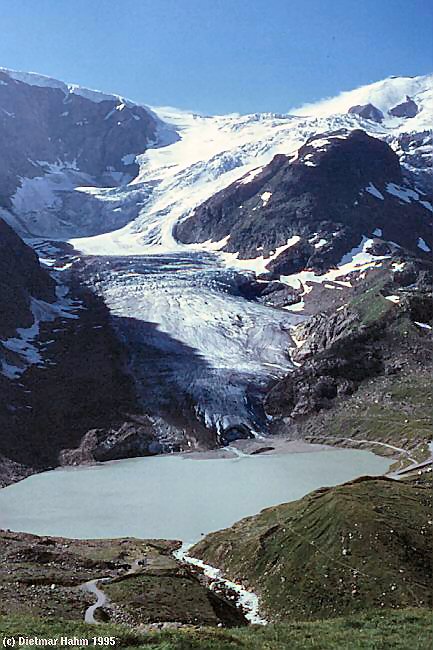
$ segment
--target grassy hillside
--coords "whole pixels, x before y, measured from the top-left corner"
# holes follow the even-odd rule
[[[431,576],[431,486],[366,477],[334,488],[322,488],[297,501],[266,509],[258,515],[244,519],[228,529],[208,535],[192,549],[191,554],[223,569],[227,575],[247,584],[260,594],[265,611],[272,612],[273,620],[314,619],[352,614],[373,608],[425,607],[432,603]]]
[[[421,462],[429,457],[428,443],[431,439],[433,423],[432,411],[431,376],[430,370],[411,370],[407,373],[402,373],[397,376],[385,376],[374,378],[362,384],[356,393],[329,411],[323,411],[302,424],[302,436],[312,442],[325,442],[329,444],[345,445],[344,438],[360,440],[376,441],[400,447],[407,451],[407,455],[401,455],[401,463],[407,465],[409,456]],[[396,455],[391,449],[374,444],[367,445],[377,454]]]
[[[388,610],[335,619],[300,623],[296,622],[262,627],[239,628],[229,630],[205,628],[198,629],[188,628],[173,630],[146,632],[133,631],[123,626],[100,625],[96,628],[82,623],[60,620],[56,622],[16,617],[12,618],[0,618],[0,644],[5,636],[31,635],[43,638],[76,637],[80,639],[90,639],[90,647],[94,635],[116,637],[116,649],[177,650],[303,650],[315,649],[326,650],[374,650],[390,648],[397,650],[426,650],[431,647],[432,624],[431,613],[426,610],[412,610],[392,611]],[[74,647],[87,647],[83,643]]]
[[[429,457],[428,444],[432,437],[433,418],[431,384],[432,343],[430,332],[415,325],[414,320],[426,320],[424,312],[431,316],[431,296],[422,292],[402,294],[402,304],[397,308],[395,304],[384,298],[381,292],[387,293],[385,286],[386,277],[383,278],[351,301],[351,306],[357,313],[362,325],[385,322],[384,338],[381,344],[385,372],[382,376],[370,378],[361,385],[356,393],[335,407],[331,413],[325,413],[306,424],[304,434],[321,431],[326,435],[339,437],[351,437],[382,442],[404,448],[412,458],[421,461]],[[371,446],[376,453],[388,453],[385,447]]]

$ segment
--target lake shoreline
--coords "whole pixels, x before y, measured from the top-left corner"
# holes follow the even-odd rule
[[[267,436],[262,438],[246,439],[240,439],[236,440],[230,445],[216,449],[200,451],[195,450],[180,452],[179,455],[186,458],[195,460],[218,459],[227,459],[239,457],[261,455],[272,455],[304,453],[313,453],[319,451],[330,451],[336,447],[320,443],[311,443],[302,439],[296,440],[292,440],[288,439],[284,436]]]
[[[230,459],[258,455],[269,456],[291,454],[312,453],[320,451],[332,451],[336,449],[362,449],[372,452],[375,456],[385,457],[396,462],[409,453],[404,450],[398,451],[375,441],[340,438],[321,436],[304,438],[290,439],[283,435],[270,435],[257,438],[235,440],[231,445],[212,449],[195,449],[144,456],[128,457],[104,461],[85,462],[72,465],[59,465],[29,472],[29,473],[0,487],[0,494],[4,489],[22,482],[34,476],[48,472],[73,471],[109,466],[127,461],[149,458],[157,458],[180,457],[192,460],[203,460]],[[398,469],[403,469],[403,465]]]

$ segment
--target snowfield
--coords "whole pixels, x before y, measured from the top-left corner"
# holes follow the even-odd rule
[[[111,200],[126,201],[129,193],[144,186],[150,191],[133,222],[118,230],[95,237],[73,239],[72,243],[83,253],[122,255],[185,250],[185,246],[175,241],[172,236],[173,225],[179,220],[187,218],[195,207],[234,181],[248,182],[278,153],[295,156],[298,149],[308,137],[320,133],[361,128],[373,136],[385,139],[398,150],[397,138],[405,133],[431,131],[433,116],[433,75],[425,77],[390,79],[342,95],[336,98],[294,111],[293,115],[262,114],[218,116],[208,117],[167,108],[153,109],[164,125],[168,125],[180,135],[180,140],[170,145],[153,148],[136,158],[140,166],[139,175],[129,185],[112,190]],[[380,124],[346,113],[350,105],[373,102],[384,112],[385,120]],[[398,118],[387,115],[387,110],[405,100],[406,95],[411,95],[420,106],[419,114],[412,119]],[[107,201],[105,192],[87,188],[80,188],[102,202]],[[403,189],[389,188],[391,192],[400,192],[402,200],[415,200],[414,196],[405,195]],[[162,127],[160,142],[164,142],[167,127]],[[327,139],[314,142],[325,146]],[[202,245],[203,250],[213,250],[208,245]],[[373,193],[375,188],[367,188]],[[254,271],[254,263],[249,266]]]
[[[204,116],[170,108],[144,108],[155,116],[159,125],[157,137],[152,147],[142,154],[126,154],[123,158],[126,165],[133,157],[139,165],[139,174],[132,180],[116,172],[112,188],[94,186],[94,180],[70,164],[43,165],[44,175],[29,179],[23,178],[20,187],[12,199],[13,209],[3,217],[24,236],[69,240],[83,253],[101,255],[157,254],[185,250],[172,236],[173,225],[180,220],[186,219],[198,205],[234,181],[248,182],[278,153],[295,156],[298,149],[311,135],[324,134],[313,146],[327,146],[326,134],[340,129],[346,131],[361,128],[374,136],[387,140],[400,156],[409,171],[415,172],[421,155],[427,161],[432,152],[429,136],[433,119],[433,76],[390,78],[281,115],[269,113],[248,115]],[[116,111],[134,103],[119,96],[97,92],[31,73],[4,71],[13,78],[28,84],[57,88],[65,92],[65,101],[72,92],[98,103],[108,99],[117,101]],[[370,102],[383,112],[384,118],[380,124],[346,112],[351,106]],[[418,114],[412,118],[399,118],[389,115],[388,110],[406,100],[406,96],[413,98],[419,107]],[[423,199],[403,188],[391,187],[387,190],[407,201]],[[403,152],[402,138],[410,139],[412,134],[424,134],[422,142],[411,143]],[[367,191],[381,198],[375,187],[367,187]],[[201,250],[214,250],[211,241]],[[269,199],[263,196],[263,208]],[[248,268],[255,269],[252,261]]]

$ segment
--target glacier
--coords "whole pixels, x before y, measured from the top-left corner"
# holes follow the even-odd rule
[[[316,146],[327,142],[326,133],[362,129],[371,135],[387,141],[400,156],[408,174],[416,174],[415,156],[431,156],[431,128],[433,109],[433,75],[422,77],[388,79],[322,102],[293,109],[286,114],[266,114],[207,116],[165,107],[150,107],[158,122],[157,138],[144,153],[124,155],[125,164],[135,161],[139,168],[136,178],[116,177],[113,187],[94,186],[92,178],[70,164],[46,165],[43,175],[24,179],[12,199],[12,209],[0,208],[0,215],[42,254],[54,242],[69,242],[75,249],[64,275],[75,270],[102,296],[111,313],[114,328],[129,350],[130,364],[142,406],[153,415],[186,422],[195,419],[228,443],[230,432],[243,427],[256,436],[266,431],[266,420],[260,406],[260,396],[266,385],[291,370],[290,350],[295,344],[290,334],[291,327],[302,319],[303,301],[285,310],[271,308],[245,299],[239,290],[246,273],[263,272],[269,258],[240,259],[238,255],[219,252],[224,243],[182,244],[173,237],[174,225],[188,218],[199,204],[233,182],[246,183],[279,153],[296,158],[298,148],[312,135],[324,134]],[[282,279],[290,286],[304,286],[304,294],[309,291],[309,283],[331,281],[338,288],[337,277],[375,264],[378,259],[365,252],[368,232],[358,248],[342,259],[340,267],[320,277],[308,271]],[[33,74],[5,72],[24,83],[58,88],[68,96],[71,92],[97,102],[109,99],[118,102],[117,109],[130,101],[115,95],[100,94]],[[388,111],[408,95],[413,97],[421,110],[411,119],[389,116]],[[385,114],[381,123],[347,113],[349,106],[371,102]],[[404,138],[427,132],[413,150],[402,150]],[[403,189],[389,188],[389,192],[399,192],[403,200],[414,200],[414,195],[402,195]],[[297,242],[295,236],[274,255]],[[367,186],[366,191],[379,198],[377,189]],[[270,197],[262,195],[264,206]]]

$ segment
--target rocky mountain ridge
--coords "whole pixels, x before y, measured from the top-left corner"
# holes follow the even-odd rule
[[[218,193],[194,211],[193,215],[175,227],[174,235],[186,244],[211,240],[223,242],[219,250],[238,253],[238,258],[256,258],[259,250],[264,259],[273,257],[265,268],[275,273],[290,275],[307,268],[320,273],[337,264],[345,254],[357,246],[364,236],[377,236],[424,256],[431,250],[432,207],[423,193],[403,184],[403,174],[397,156],[387,144],[359,130],[346,134],[326,134],[308,139],[293,157],[278,155],[252,178],[248,175]]]
[[[156,245],[173,248],[174,242],[166,225],[171,225],[214,194],[259,165],[267,165],[276,154],[292,154],[311,136],[343,129],[347,131],[362,129],[371,135],[387,141],[398,154],[411,183],[416,181],[423,191],[432,191],[431,173],[433,93],[431,76],[408,78],[392,78],[343,94],[335,99],[294,110],[286,115],[269,114],[205,117],[169,109],[149,109],[119,97],[88,90],[34,74],[13,72],[3,69],[0,91],[4,96],[1,138],[4,151],[9,152],[8,143],[18,138],[20,154],[12,152],[5,157],[0,188],[9,188],[3,198],[4,218],[23,234],[61,239],[86,237],[116,231],[116,235],[80,241],[79,248],[88,252],[127,254],[142,251]],[[380,123],[348,111],[353,106],[371,102],[386,118]],[[417,104],[417,114],[413,117],[394,117],[388,112],[405,101],[407,94]],[[40,93],[45,99],[26,116],[21,131],[17,133],[23,110],[22,95],[31,103],[36,101]],[[83,141],[92,144],[92,151],[85,146],[77,164],[74,144]],[[77,106],[77,119],[65,109],[63,100]],[[40,123],[34,119],[43,109],[53,116],[47,124],[47,114],[40,115]],[[36,138],[38,143],[35,152],[27,151]],[[17,191],[13,194],[13,184],[17,185],[17,173],[20,178]],[[105,148],[113,159],[105,161]],[[128,182],[138,171],[134,181]]]
[[[39,75],[19,73],[0,68],[0,141],[2,148],[2,159],[0,163],[0,207],[4,208],[3,217],[28,236],[40,230],[38,211],[47,209],[52,214],[61,202],[62,193],[80,186],[112,187],[129,182],[137,175],[139,169],[134,155],[143,153],[158,137],[159,120],[150,110],[117,96],[111,96],[69,85]],[[74,218],[71,222],[65,210],[60,221],[67,234],[67,223],[72,233]],[[99,224],[95,232],[104,232],[113,225],[109,222]]]

